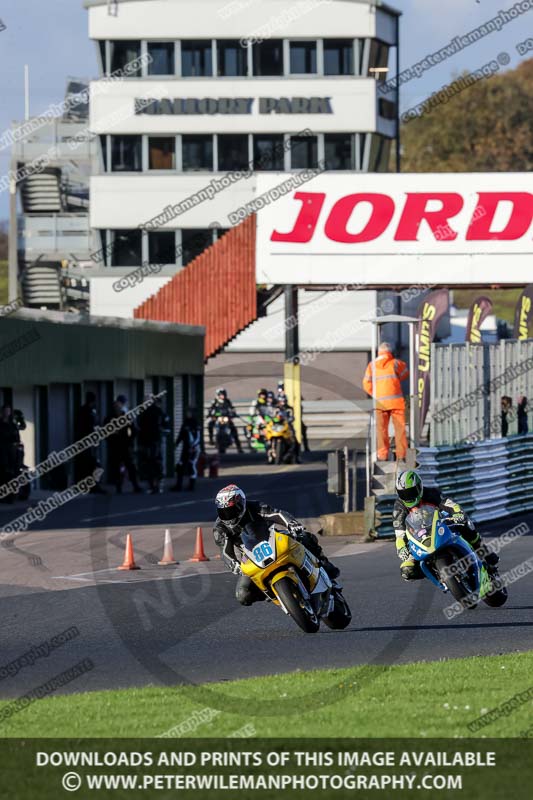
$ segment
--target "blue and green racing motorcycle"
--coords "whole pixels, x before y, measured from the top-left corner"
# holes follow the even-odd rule
[[[448,592],[466,608],[474,609],[481,599],[492,608],[502,606],[508,598],[507,588],[503,585],[495,567],[488,568],[468,542],[461,535],[461,529],[465,526],[453,522],[450,515],[430,504],[421,504],[409,512],[406,521],[406,532],[410,554],[419,563],[425,577],[444,592]]]

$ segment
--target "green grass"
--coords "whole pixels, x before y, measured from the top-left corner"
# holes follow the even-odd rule
[[[207,707],[221,711],[211,722],[202,724],[192,733],[182,735],[201,737],[228,736],[250,723],[256,737],[433,737],[515,737],[532,725],[532,700],[475,733],[468,732],[468,723],[533,685],[533,652],[519,654],[392,666],[365,666],[343,669],[302,672],[214,684],[169,688],[152,687],[117,691],[98,692],[44,698],[0,723],[0,737],[149,737],[158,736],[188,719],[192,713]],[[305,640],[302,636],[302,661],[305,657]],[[0,706],[0,711],[10,701],[1,701]]]
[[[8,301],[8,262],[5,260],[0,260],[0,305],[5,305]]]
[[[512,325],[514,320],[516,305],[523,289],[508,288],[510,289],[487,290],[483,289],[466,289],[454,290],[454,301],[457,307],[463,309],[469,309],[473,301],[482,295],[489,297],[493,303],[495,315],[499,318],[504,320]]]

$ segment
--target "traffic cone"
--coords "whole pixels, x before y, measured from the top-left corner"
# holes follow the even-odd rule
[[[207,558],[204,551],[203,538],[202,528],[198,526],[197,531],[195,549],[193,557],[188,560],[191,562],[202,562],[209,561],[209,558]]]
[[[169,529],[165,529],[165,533],[163,558],[157,563],[164,566],[168,565],[174,565],[178,564],[174,557],[173,551],[173,547]]]
[[[133,547],[131,536],[131,534],[127,534],[125,553],[124,561],[122,565],[118,567],[118,570],[136,570],[141,569],[135,563]]]

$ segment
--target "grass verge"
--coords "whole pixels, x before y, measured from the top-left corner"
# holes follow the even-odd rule
[[[517,654],[390,666],[362,666],[352,668],[303,672],[198,686],[158,687],[97,692],[51,697],[36,701],[7,719],[2,711],[15,701],[0,701],[0,737],[155,737],[185,722],[193,714],[207,708],[221,711],[209,722],[201,722],[191,731],[178,735],[200,737],[227,737],[248,726],[246,734],[259,737],[469,737],[473,736],[516,737],[532,726],[533,695],[510,713],[504,714],[477,732],[471,732],[467,724],[533,686],[533,652]],[[293,713],[283,712],[292,699]]]

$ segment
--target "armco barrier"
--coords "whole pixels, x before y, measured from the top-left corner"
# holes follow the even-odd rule
[[[424,483],[429,486],[437,486],[444,494],[448,494],[478,521],[502,518],[509,515],[533,510],[533,433],[504,439],[489,440],[470,445],[443,446],[420,449],[417,458]]]

